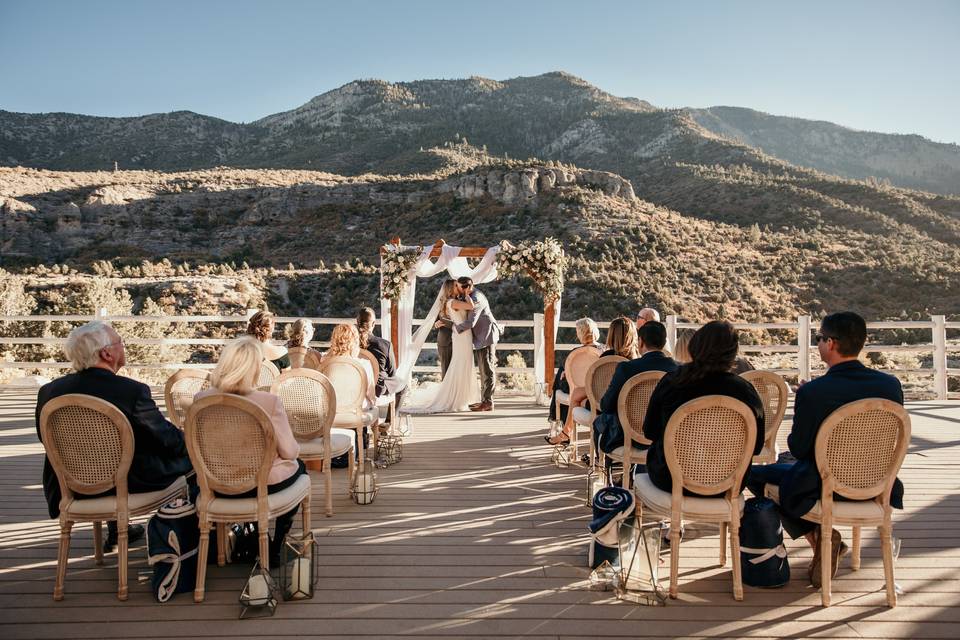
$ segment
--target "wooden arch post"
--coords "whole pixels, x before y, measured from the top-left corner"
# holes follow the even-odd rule
[[[552,393],[552,385],[555,361],[555,340],[554,301],[545,301],[544,320],[544,337],[545,361],[544,380],[547,396]],[[391,333],[390,338],[394,352],[395,360],[399,362],[399,310],[395,300],[390,300]],[[489,248],[479,247],[462,247],[457,257],[472,258],[483,258]],[[442,253],[442,248],[446,243],[442,238],[434,244],[429,255],[432,258],[440,257]],[[393,237],[389,243],[400,247],[400,237]],[[381,254],[386,250],[381,247]]]

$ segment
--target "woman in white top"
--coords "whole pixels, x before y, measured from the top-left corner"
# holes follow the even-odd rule
[[[279,370],[290,369],[290,362],[288,352],[285,346],[274,345],[270,341],[275,329],[275,315],[268,311],[259,311],[249,319],[246,333],[256,338],[262,345],[264,359],[271,361]]]
[[[367,390],[365,396],[364,409],[372,409],[376,401],[376,380],[370,362],[365,358],[359,357],[360,347],[360,338],[358,328],[353,324],[342,323],[335,327],[331,336],[330,347],[324,355],[323,360],[335,357],[344,357],[352,359],[364,370],[367,380]]]

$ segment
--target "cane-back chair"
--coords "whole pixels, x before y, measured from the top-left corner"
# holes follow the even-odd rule
[[[599,358],[592,363],[586,371],[585,388],[590,407],[572,407],[574,427],[574,432],[581,426],[587,427],[590,438],[590,466],[596,465],[597,456],[594,449],[593,426],[594,420],[599,412],[600,401],[608,387],[618,364],[627,361],[623,356],[613,355]]]
[[[613,461],[621,464],[623,469],[622,482],[623,488],[629,488],[632,475],[630,471],[632,464],[646,464],[647,449],[652,442],[643,435],[643,426],[649,402],[654,390],[665,373],[661,371],[647,371],[633,376],[626,382],[618,397],[618,418],[624,434],[624,444],[605,455]]]
[[[362,366],[355,359],[344,356],[326,357],[321,364],[321,371],[330,381],[335,391],[336,403],[336,412],[333,423],[335,427],[355,430],[359,464],[362,468],[365,456],[365,448],[363,444],[363,428],[374,425],[376,421],[375,410],[363,408],[368,386],[367,375]],[[374,447],[376,443],[376,429],[373,429]]]
[[[568,393],[559,390],[555,392],[556,402],[556,411],[555,420],[560,421],[560,406],[565,404],[569,408],[564,425],[564,431],[570,434],[573,451],[573,459],[578,460],[578,436],[573,419],[573,412],[570,406],[570,397],[579,389],[585,389],[587,372],[592,364],[599,359],[599,353],[596,349],[589,347],[584,347],[573,350],[568,356],[564,365],[564,370],[570,391]]]
[[[168,419],[182,429],[188,409],[192,405],[194,397],[197,393],[209,388],[209,372],[195,369],[181,369],[169,377],[165,384],[164,391],[164,398]]]
[[[764,445],[762,451],[753,458],[753,464],[771,464],[776,462],[778,456],[777,437],[787,406],[788,387],[783,377],[774,372],[759,370],[743,372],[740,376],[749,381],[755,388],[762,401],[764,409]]]

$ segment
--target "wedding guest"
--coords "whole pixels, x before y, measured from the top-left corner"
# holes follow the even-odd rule
[[[358,313],[356,320],[359,337],[359,349],[365,349],[374,355],[379,365],[379,374],[375,384],[375,392],[378,397],[387,394],[385,378],[393,376],[396,372],[394,357],[391,342],[372,333],[376,322],[376,316],[374,310],[369,307],[362,307]]]
[[[675,411],[686,402],[707,395],[725,395],[744,402],[751,409],[756,421],[756,437],[752,454],[757,455],[762,449],[764,437],[764,414],[763,403],[753,385],[731,371],[738,349],[738,333],[730,323],[722,321],[711,321],[694,333],[689,342],[691,362],[664,376],[653,392],[649,402],[643,428],[644,435],[652,442],[647,457],[647,472],[654,485],[664,491],[672,492],[672,477],[665,458],[663,439],[667,424]]]
[[[68,394],[84,394],[102,399],[117,407],[130,422],[134,438],[134,453],[127,479],[129,493],[136,494],[161,490],[192,470],[182,431],[164,418],[153,399],[148,385],[116,374],[126,363],[124,343],[113,327],[106,323],[95,321],[73,329],[68,336],[64,350],[75,371],[39,388],[35,415],[38,438],[40,434],[40,417],[43,407],[52,399]],[[60,486],[49,460],[44,457],[42,483],[50,517],[58,518],[61,497]],[[117,543],[116,522],[109,522],[104,550],[109,552]],[[139,525],[130,525],[127,538],[131,543],[143,537],[144,529]],[[97,497],[77,494],[78,499]],[[102,495],[114,495],[112,491]]]
[[[738,356],[735,360],[732,368],[732,372],[738,375],[746,372],[755,370],[754,366],[750,362],[746,357]]]
[[[802,518],[821,498],[821,479],[816,462],[814,446],[821,424],[831,413],[845,404],[867,398],[887,399],[903,405],[902,385],[896,377],[867,367],[858,360],[866,340],[866,323],[862,317],[852,312],[839,312],[823,317],[816,339],[820,358],[830,367],[823,376],[801,385],[796,392],[793,425],[788,440],[789,449],[797,461],[791,464],[754,465],[750,468],[748,486],[755,496],[764,496],[764,484],[779,485],[781,521],[785,530],[794,539],[804,536],[813,548],[814,556],[809,569],[809,577],[814,586],[819,587],[821,578],[820,561],[819,526]],[[832,571],[836,575],[839,558],[847,547],[835,528],[832,532]],[[891,491],[890,502],[892,507],[902,510],[904,487],[900,480],[896,479]]]
[[[227,343],[222,350],[219,362],[210,375],[210,388],[195,394],[195,400],[215,394],[222,393],[240,395],[260,406],[270,418],[276,440],[277,452],[269,473],[267,490],[269,494],[277,493],[293,485],[299,476],[307,472],[302,461],[298,460],[300,449],[290,427],[287,414],[279,397],[269,392],[257,390],[256,385],[261,363],[264,359],[262,342],[251,336],[244,336]],[[270,564],[276,567],[280,559],[280,551],[300,504],[295,504],[292,509],[276,518],[275,533],[270,542]],[[256,488],[245,493],[226,497],[256,497]]]
[[[304,356],[299,354],[295,355],[289,350],[303,347],[310,351],[314,351],[319,358],[320,353],[308,346],[314,335],[314,328],[311,322],[302,318],[289,325],[286,333],[288,339],[286,345],[291,368],[301,368],[304,364]]]
[[[624,445],[624,434],[618,413],[618,401],[621,391],[629,379],[638,374],[650,371],[674,372],[679,367],[675,361],[664,354],[667,335],[666,327],[662,323],[655,321],[650,321],[643,324],[637,332],[638,336],[640,357],[618,364],[608,387],[600,401],[599,412],[594,422],[594,436],[597,447],[606,453]],[[634,325],[627,320],[629,327]]]
[[[354,324],[341,323],[334,328],[331,336],[329,349],[325,354],[321,363],[335,357],[343,357],[348,358],[357,363],[365,373],[367,380],[367,387],[363,409],[371,409],[376,403],[376,381],[369,360],[359,357],[360,343],[360,336],[357,328]]]
[[[688,346],[691,338],[694,334],[694,331],[690,329],[683,329],[678,331],[673,351],[673,359],[679,364],[684,364],[689,363],[691,359]]]
[[[599,353],[604,350],[604,345],[599,343],[600,331],[595,321],[587,317],[578,319],[575,326],[578,340],[581,344],[570,352],[571,353],[583,348],[589,348],[594,349]],[[561,363],[557,368],[552,387],[552,394],[548,417],[549,421],[555,419],[557,405],[556,394],[559,390],[569,394],[570,389],[565,374],[564,367]],[[568,409],[566,405],[560,405],[560,421],[565,422]]]
[[[658,311],[652,308],[646,307],[637,312],[636,327],[638,330],[645,322],[652,321],[660,322],[660,315]]]
[[[246,333],[254,337],[262,343],[264,359],[269,360],[281,371],[290,368],[290,361],[287,348],[283,346],[273,345],[270,341],[275,329],[275,315],[268,311],[258,311],[249,319]]]
[[[606,346],[606,350],[601,353],[601,357],[613,355],[618,355],[630,359],[636,359],[639,355],[637,341],[637,328],[627,317],[620,317],[613,320],[610,324],[607,333]]]

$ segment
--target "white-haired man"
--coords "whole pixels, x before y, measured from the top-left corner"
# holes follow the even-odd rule
[[[660,315],[658,311],[652,308],[646,307],[638,312],[636,323],[637,329],[639,329],[647,322],[655,321],[656,322],[660,322]]]
[[[36,408],[37,433],[40,437],[39,418],[44,405],[52,399],[62,395],[78,393],[98,397],[116,406],[130,422],[135,440],[133,460],[128,475],[129,493],[141,493],[160,490],[191,470],[183,433],[163,417],[152,397],[148,386],[132,379],[117,375],[117,371],[126,364],[123,340],[110,325],[102,322],[92,322],[71,330],[64,349],[76,372],[57,379],[40,388]],[[45,457],[43,471],[43,487],[51,519],[58,517],[61,494],[58,480],[49,462]],[[116,544],[116,522],[110,522],[104,548],[109,552]],[[129,535],[130,542],[143,537],[143,527],[131,524]]]

